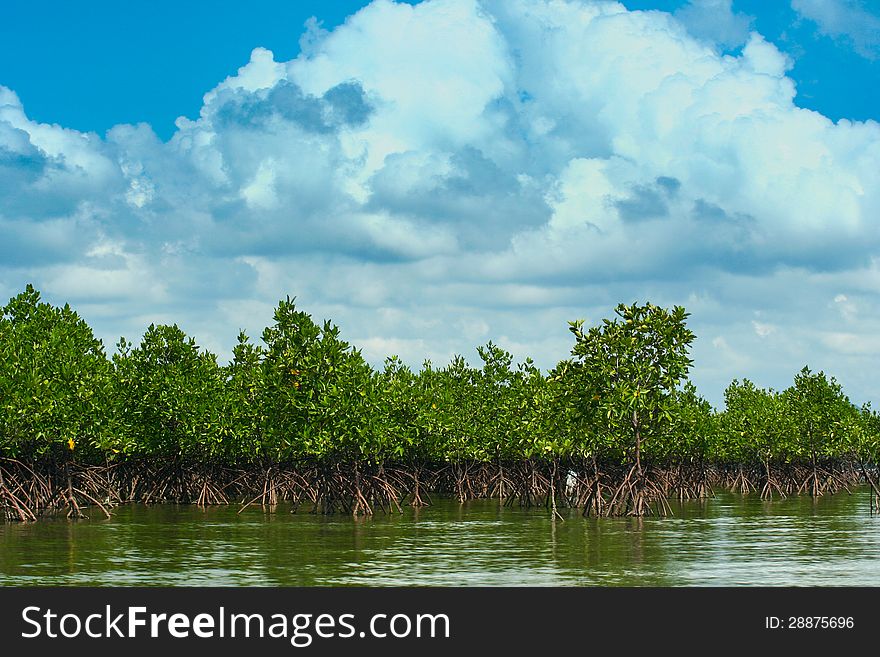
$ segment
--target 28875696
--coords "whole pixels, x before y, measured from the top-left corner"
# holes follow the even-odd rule
[[[787,617],[765,616],[765,628],[772,629],[852,629],[855,625],[853,616],[789,616]]]

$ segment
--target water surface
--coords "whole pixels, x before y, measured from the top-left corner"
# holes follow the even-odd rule
[[[565,512],[566,521],[554,520],[546,510],[502,506],[496,501],[455,502],[439,501],[429,508],[355,519],[348,515],[322,516],[280,506],[272,513],[255,506],[238,515],[238,507],[199,508],[173,505],[120,507],[109,521],[96,512],[90,520],[51,519],[29,524],[0,524],[0,585],[232,585],[508,586],[515,585],[587,586],[806,585],[880,585],[880,518],[870,515],[867,490],[817,499],[802,496],[767,502],[756,497],[720,493],[714,498],[674,506],[675,516],[664,518],[584,519],[577,511]]]

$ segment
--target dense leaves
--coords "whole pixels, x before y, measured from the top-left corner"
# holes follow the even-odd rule
[[[151,325],[136,349],[123,339],[118,346],[118,353],[114,356],[113,385],[117,405],[118,449],[127,454],[161,455],[167,457],[196,456],[221,452],[223,439],[230,432],[222,415],[223,375],[214,355],[204,351],[177,326]]]
[[[602,324],[584,331],[582,321],[574,322],[569,326],[576,340],[572,353],[574,363],[566,370],[572,384],[581,393],[577,402],[587,420],[587,431],[591,430],[601,446],[632,459],[639,466],[644,442],[651,441],[646,447],[657,449],[667,426],[672,422],[672,405],[677,387],[685,378],[692,362],[688,357],[688,349],[695,336],[684,326],[687,314],[682,307],[675,307],[671,312],[651,304],[626,306],[622,304],[616,308],[617,320],[603,320]]]
[[[114,429],[115,415],[110,405],[113,370],[105,355],[102,345],[85,322],[68,306],[57,308],[41,302],[39,293],[30,286],[12,300],[0,310],[0,452],[11,456],[30,457],[50,454],[64,456],[68,451],[94,458],[110,446]]]
[[[236,465],[263,464],[375,468],[395,464],[416,473],[428,464],[511,464],[527,462],[552,464],[551,479],[558,476],[557,464],[607,464],[665,472],[705,480],[709,468],[759,471],[766,492],[789,490],[810,478],[811,491],[817,495],[836,476],[834,463],[850,462],[869,472],[880,454],[880,419],[870,407],[855,408],[834,379],[804,368],[784,392],[763,389],[746,379],[733,381],[725,393],[725,410],[716,413],[687,379],[693,333],[686,327],[687,313],[680,306],[669,310],[649,304],[616,307],[615,316],[587,329],[580,321],[570,325],[575,341],[570,356],[545,375],[530,360],[516,364],[511,354],[491,342],[477,349],[478,367],[457,356],[442,368],[427,362],[416,372],[392,355],[380,371],[372,368],[331,322],[316,323],[289,298],[280,302],[258,345],[241,333],[230,364],[223,366],[177,326],[151,325],[136,345],[122,339],[111,359],[83,320],[67,306],[60,309],[40,301],[40,294],[30,286],[1,309],[0,318],[0,456],[100,464],[147,457]]]

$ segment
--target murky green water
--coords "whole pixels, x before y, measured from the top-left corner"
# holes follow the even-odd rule
[[[677,505],[674,517],[635,519],[585,519],[573,511],[565,522],[551,520],[547,511],[502,507],[490,500],[466,504],[444,501],[418,511],[356,519],[344,515],[325,517],[279,508],[274,514],[252,507],[239,515],[236,508],[150,507],[134,506],[117,509],[113,518],[72,521],[58,519],[29,524],[0,524],[0,585],[420,585],[626,585],[647,586],[690,585],[880,585],[880,518],[868,514],[868,492],[812,500],[804,496],[764,503],[758,497],[723,494],[710,500]]]

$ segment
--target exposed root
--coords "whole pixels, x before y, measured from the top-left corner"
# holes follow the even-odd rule
[[[721,486],[742,494],[757,492],[764,500],[804,493],[815,497],[845,491],[864,480],[871,488],[871,512],[880,513],[880,476],[876,467],[847,461],[800,464],[764,462],[711,467],[699,460],[667,464],[604,462],[597,458],[582,459],[465,461],[445,464],[415,463],[398,464],[353,462],[332,464],[255,462],[234,468],[216,463],[181,458],[170,460],[132,458],[102,465],[85,465],[71,461],[30,463],[0,457],[0,507],[5,521],[31,522],[48,513],[66,513],[69,518],[83,518],[88,507],[96,507],[108,518],[116,505],[136,502],[149,504],[170,502],[204,507],[240,503],[239,513],[256,504],[268,510],[286,502],[294,513],[304,505],[314,513],[347,513],[361,517],[378,513],[402,513],[404,504],[417,508],[432,504],[432,495],[450,496],[462,502],[474,499],[498,499],[501,504],[529,508],[545,506],[554,518],[563,518],[561,508],[578,508],[588,517],[671,515],[670,499],[689,500],[711,497],[713,487]]]

